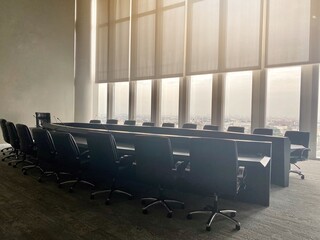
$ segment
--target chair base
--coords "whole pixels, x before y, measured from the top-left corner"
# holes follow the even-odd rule
[[[167,217],[170,218],[172,217],[173,211],[168,204],[169,203],[174,203],[180,205],[183,210],[184,208],[184,202],[173,199],[154,198],[147,197],[149,198],[142,198],[141,201],[143,203],[147,201],[151,201],[151,202],[144,206],[142,209],[143,214],[147,214],[150,207],[155,205],[160,204],[167,210]]]
[[[40,167],[38,168],[37,166],[37,168],[42,170],[42,175],[38,178],[38,182],[42,182],[44,180],[41,180],[45,177],[47,177],[54,176],[55,178],[57,183],[59,183],[60,179],[59,174],[57,172],[51,171],[43,171]]]
[[[299,175],[302,180],[305,179],[305,175],[302,173],[301,169],[297,164],[293,163],[291,164],[293,165],[298,169],[296,170],[292,170],[291,168],[290,173],[294,173]]]
[[[73,192],[73,191],[77,184],[81,183],[91,186],[93,188],[96,186],[93,183],[83,180],[80,178],[77,179],[74,179],[61,182],[59,182],[59,187],[63,187],[61,186],[68,184],[73,184],[69,187],[69,191],[70,193]]]
[[[96,191],[91,193],[90,198],[90,199],[94,199],[95,195],[100,194],[107,193],[107,197],[105,203],[107,205],[109,205],[111,200],[111,198],[113,194],[113,193],[117,193],[127,196],[129,200],[133,199],[133,195],[125,191],[119,190],[120,189],[110,188],[112,189],[108,189]]]
[[[6,154],[10,154],[9,155],[13,153],[14,151],[15,150],[11,147],[8,147],[1,149],[1,153],[3,154],[4,157]]]
[[[234,210],[219,210],[218,207],[218,197],[216,196],[214,196],[214,206],[208,206],[201,210],[199,210],[193,211],[188,213],[187,218],[188,219],[192,219],[192,215],[197,214],[210,214],[210,216],[206,224],[206,230],[209,231],[211,230],[211,225],[213,221],[217,216],[221,216],[225,218],[234,223],[235,223],[235,228],[236,230],[240,230],[240,222],[239,222],[233,218],[235,217],[237,212]]]

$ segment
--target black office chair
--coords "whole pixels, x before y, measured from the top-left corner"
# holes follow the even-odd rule
[[[229,126],[227,130],[229,132],[235,132],[244,133],[245,129],[244,127],[236,126]]]
[[[174,128],[175,126],[175,124],[174,123],[164,122],[166,123],[162,123],[162,127],[170,127]]]
[[[121,158],[118,156],[116,144],[115,140],[112,134],[106,133],[94,133],[92,132],[87,134],[87,141],[90,157],[90,171],[94,180],[96,186],[100,183],[107,185],[108,180],[112,180],[111,187],[104,190],[97,191],[91,192],[91,199],[94,199],[94,196],[101,193],[107,193],[106,204],[109,204],[113,193],[120,193],[126,195],[130,199],[134,198],[130,193],[120,190],[116,186],[118,178],[123,178],[124,176],[122,173],[132,166],[133,161],[127,156]]]
[[[95,185],[88,181],[84,180],[84,176],[88,171],[89,167],[88,152],[81,153],[73,137],[70,133],[62,132],[53,132],[51,133],[56,149],[57,153],[57,157],[59,164],[60,168],[60,172],[71,175],[74,179],[59,182],[59,187],[68,184],[72,184],[69,189],[69,192],[73,192],[73,190],[78,183],[82,183],[90,186],[95,188]]]
[[[106,123],[109,124],[118,124],[118,120],[116,119],[107,119]]]
[[[253,130],[253,134],[268,135],[272,136],[273,134],[273,129],[267,128],[256,128]]]
[[[38,128],[34,128],[32,129],[31,129],[34,140],[36,145],[38,162],[36,168],[40,170],[42,174],[41,175],[38,179],[39,182],[42,182],[44,177],[54,176],[57,182],[61,181],[60,180],[59,175],[59,169],[60,171],[59,165],[56,158],[56,149],[51,136],[50,132],[45,129]]]
[[[130,125],[135,126],[136,125],[136,121],[134,120],[125,120],[124,123],[124,125]]]
[[[147,126],[154,127],[155,125],[155,123],[153,122],[143,122],[142,126]]]
[[[197,128],[197,124],[189,123],[184,123],[182,127],[182,128],[189,129],[196,129]]]
[[[17,131],[20,141],[20,149],[23,155],[23,159],[24,157],[26,159],[28,157],[33,160],[31,162],[30,160],[30,165],[24,166],[22,169],[23,174],[26,175],[28,170],[36,168],[43,172],[43,171],[39,165],[39,163],[36,152],[37,152],[36,146],[31,133],[30,129],[26,125],[22,124],[16,124],[16,127]]]
[[[3,139],[6,143],[10,144],[10,140],[6,125],[6,121],[7,122],[5,119],[0,119],[0,123],[2,132]],[[10,156],[13,152],[14,148],[13,150],[12,146],[8,146],[10,147],[3,148],[1,151],[1,152],[4,156],[7,155],[9,155],[2,159],[2,161],[3,161],[8,158],[10,158]]]
[[[218,131],[219,130],[219,126],[215,125],[204,125],[203,129],[206,130]]]
[[[13,157],[16,159],[8,161],[8,165],[13,165],[15,168],[17,164],[22,162],[25,160],[19,159],[20,149],[20,143],[19,139],[15,125],[11,122],[6,122],[6,126],[8,133],[10,141],[10,143],[14,150],[13,151]]]
[[[240,189],[241,183],[237,175],[238,169],[238,157],[236,141],[232,140],[201,138],[196,138],[191,140],[190,157],[190,168],[189,175],[187,175],[187,180],[196,192],[209,196],[213,196],[213,206],[207,206],[205,209],[189,212],[186,218],[191,219],[194,214],[211,214],[206,225],[206,230],[211,231],[211,225],[216,216],[221,216],[226,218],[236,224],[236,229],[240,231],[240,223],[234,219],[236,212],[235,210],[218,210],[218,197],[222,195],[235,196]]]
[[[148,184],[153,185],[158,187],[159,195],[157,198],[141,198],[142,203],[146,203],[148,201],[152,201],[148,204],[142,208],[144,214],[148,214],[148,209],[152,206],[159,204],[163,205],[167,211],[167,217],[171,218],[173,212],[167,203],[176,203],[180,205],[184,209],[184,203],[176,200],[166,199],[163,192],[165,187],[174,186],[177,174],[174,170],[174,165],[173,156],[170,139],[166,137],[154,136],[136,136],[135,143],[136,175],[138,180]]]
[[[22,154],[22,159],[20,160],[15,161],[15,164],[12,166],[15,167],[20,163],[28,163],[32,165],[33,166],[35,166],[34,162],[29,160],[27,160],[27,156],[29,159],[33,159],[35,160],[36,155],[36,151],[34,142],[29,129],[26,125],[22,124],[16,124],[16,131],[19,139],[20,151]]]
[[[89,123],[101,124],[101,120],[93,119],[94,120],[90,120]]]
[[[293,150],[291,150],[290,159],[291,166],[293,165],[298,169],[296,170],[291,169],[290,172],[298,174],[303,180],[305,178],[305,176],[302,172],[300,167],[296,164],[300,161],[303,161],[308,159],[308,155],[310,150],[309,147],[309,142],[310,134],[309,132],[295,131],[286,131],[285,133],[285,137],[288,137],[291,143],[291,144],[304,146],[302,147],[304,148]]]

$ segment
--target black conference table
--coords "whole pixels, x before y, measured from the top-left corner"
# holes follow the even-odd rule
[[[245,167],[247,173],[246,178],[246,189],[239,192],[237,199],[241,201],[256,204],[265,206],[269,206],[270,202],[270,187],[271,165],[271,157],[252,155],[238,155],[239,166]],[[173,149],[173,156],[175,161],[189,161],[189,152],[185,149]],[[117,143],[117,149],[121,155],[134,155],[134,146],[130,144]],[[80,149],[87,149],[87,145],[86,138],[79,136],[74,136],[75,139]]]

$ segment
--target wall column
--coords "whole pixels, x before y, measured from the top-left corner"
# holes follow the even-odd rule
[[[75,48],[76,52],[75,57],[75,122],[88,122],[92,118],[93,108],[92,110],[93,102],[93,84],[91,70],[91,14],[91,1],[85,0],[77,0],[76,5],[76,44]]]

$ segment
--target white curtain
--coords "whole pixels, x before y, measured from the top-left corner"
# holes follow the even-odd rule
[[[313,39],[313,35],[311,31],[311,22],[313,18],[311,14],[311,0],[269,0],[268,12],[267,53],[267,66],[273,66],[291,64],[301,64],[311,62],[310,52],[312,52],[312,45],[309,45]],[[313,46],[315,47],[319,46],[319,42]]]

